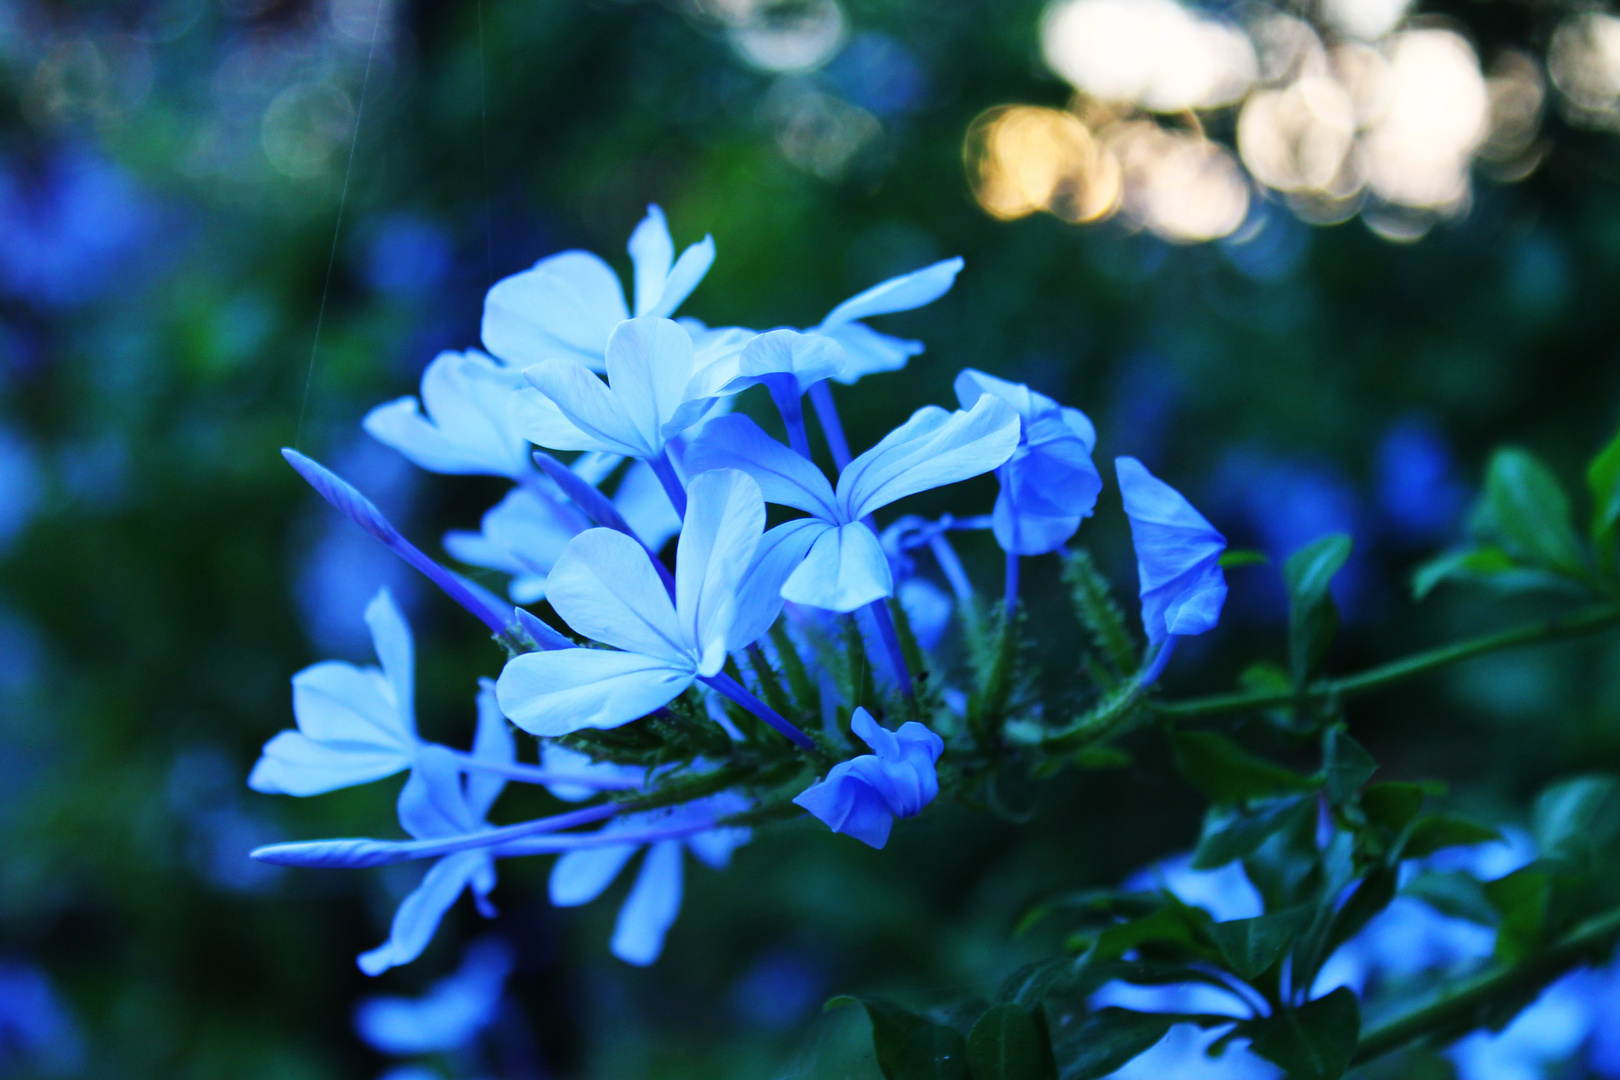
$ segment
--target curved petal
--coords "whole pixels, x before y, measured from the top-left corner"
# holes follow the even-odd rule
[[[813,331],[818,336],[824,336],[840,345],[846,355],[840,373],[834,376],[835,381],[845,385],[852,385],[865,375],[902,369],[910,358],[924,351],[924,343],[880,333],[861,323],[853,322],[825,330]],[[809,389],[807,385],[801,385],[801,390]]]
[[[380,946],[361,955],[358,961],[361,971],[373,976],[416,959],[427,946],[444,915],[489,858],[484,851],[465,851],[443,857],[430,868],[418,888],[407,896],[396,911],[389,940]]]
[[[838,305],[823,321],[820,328],[829,328],[878,315],[909,310],[931,303],[949,290],[964,263],[959,256],[885,281],[862,292]]]
[[[392,447],[423,468],[442,473],[517,476],[528,470],[524,440],[517,434],[511,420],[510,397],[521,381],[519,373],[475,352],[443,352],[426,367],[421,382],[421,413],[415,398],[402,398],[371,410],[362,423],[366,431],[381,442]]]
[[[492,354],[516,366],[526,366],[553,357],[567,357],[602,371],[605,346],[612,327],[629,316],[619,279],[605,262],[587,251],[566,251],[539,261],[533,268],[498,281],[486,295],[481,334],[484,347]]]
[[[408,753],[417,745],[414,732],[403,724],[394,691],[381,671],[375,668],[361,669],[342,661],[324,661],[301,671],[293,677],[293,708],[299,730],[316,742],[349,742]]]
[[[516,760],[515,741],[510,727],[500,710],[496,697],[494,680],[481,677],[477,703],[477,725],[472,752],[474,758],[508,765]],[[467,804],[474,817],[481,821],[487,818],[488,811],[505,787],[506,778],[481,770],[468,770],[465,781]]]
[[[514,391],[509,405],[514,429],[530,442],[540,446],[553,447],[580,445],[599,442],[573,424],[551,399],[530,385],[524,385]]]
[[[688,506],[677,549],[676,582],[677,612],[685,642],[699,655],[706,657],[717,650],[722,663],[727,638],[736,607],[738,587],[748,570],[764,529],[765,507],[758,483],[740,470],[726,469],[700,473],[688,486]]]
[[[633,426],[644,450],[632,455],[647,459],[661,454],[667,437],[666,426],[678,417],[687,401],[686,391],[693,374],[694,350],[690,335],[676,323],[667,319],[647,317],[627,320],[614,329],[607,344],[607,370],[613,396],[624,421]],[[557,401],[566,411],[567,402]]]
[[[826,779],[812,785],[793,799],[795,803],[823,822],[834,832],[849,835],[878,850],[884,847],[892,829],[893,816],[884,800],[853,770],[854,762],[846,761],[833,767]]]
[[[297,731],[282,731],[267,742],[248,779],[250,789],[263,793],[310,796],[381,779],[399,772],[411,764],[411,754],[367,743],[317,742]]]
[[[464,796],[459,763],[445,747],[430,744],[418,754],[411,773],[399,796],[397,810],[401,825],[414,837],[424,840],[460,836],[477,831],[482,826],[470,811]]]
[[[715,469],[740,469],[756,479],[767,502],[794,507],[830,521],[838,521],[837,505],[833,487],[815,465],[768,435],[751,419],[740,413],[711,419],[688,447],[685,460],[689,473],[696,474]]]
[[[1020,424],[1017,412],[998,398],[987,394],[979,398],[971,409],[949,413],[934,406],[924,407],[872,448],[852,461],[839,479],[838,500],[850,520],[858,520],[907,495],[954,483],[994,470],[1010,457],[1019,444]]]
[[[635,539],[615,530],[600,528],[585,531],[570,542],[548,576],[548,598],[556,611],[575,632],[604,644],[678,664],[687,661],[690,654],[676,610],[645,549]]]
[[[775,374],[796,375],[801,388],[842,373],[845,360],[843,350],[837,341],[827,335],[802,333],[789,329],[778,329],[757,336],[744,347],[738,357],[737,370],[738,377],[758,379]]]
[[[627,245],[633,264],[634,294],[634,312],[637,317],[647,315],[662,294],[674,260],[674,245],[663,213],[657,205],[648,205],[646,217],[635,228]]]
[[[1056,550],[1069,540],[1077,531],[1084,519],[1079,516],[1047,516],[1025,512],[1014,513],[1011,500],[1005,490],[998,497],[992,512],[992,531],[999,545],[1004,551],[1027,556],[1046,554]]]
[[[513,723],[534,735],[558,736],[584,728],[612,728],[637,719],[668,703],[692,683],[695,671],[690,661],[683,667],[633,653],[588,649],[568,649],[524,654],[509,660],[497,682],[497,697],[502,710]]]
[[[549,893],[551,904],[559,907],[578,906],[594,900],[611,884],[638,849],[637,844],[623,844],[576,850],[565,853],[555,863],[549,879]]]
[[[840,612],[849,612],[890,594],[893,587],[892,574],[878,538],[864,523],[856,522],[823,532],[817,539],[803,561],[782,586],[781,595],[788,601]]]
[[[670,501],[668,495],[649,464],[643,461],[634,461],[626,471],[613,496],[613,503],[634,533],[653,551],[660,551],[681,528],[681,520]]]
[[[551,449],[597,451],[644,458],[656,455],[623,408],[619,397],[586,367],[574,360],[550,359],[524,370],[525,379],[555,408],[555,414],[531,398],[521,396],[513,406],[524,434],[531,441]]]
[[[736,589],[736,603],[726,645],[727,651],[738,651],[757,641],[766,634],[780,613],[784,603],[782,588],[786,581],[801,564],[818,538],[835,527],[814,518],[804,518],[788,522],[765,532],[756,548],[752,562]]]
[[[676,262],[657,301],[648,310],[646,314],[669,318],[703,279],[715,259],[715,247],[712,237],[706,236],[703,240],[689,246]]]
[[[375,649],[392,692],[402,729],[414,735],[414,644],[410,628],[388,589],[384,586],[366,607],[364,618],[370,630]]]
[[[679,912],[683,890],[683,845],[679,840],[664,840],[650,846],[637,879],[620,911],[610,948],[614,955],[626,962],[640,966],[651,964],[660,956],[666,934]]]

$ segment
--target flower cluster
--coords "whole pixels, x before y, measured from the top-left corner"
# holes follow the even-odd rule
[[[254,857],[287,865],[360,867],[431,858],[421,885],[400,904],[389,939],[359,959],[370,975],[417,958],[463,891],[489,916],[499,857],[557,854],[549,894],[560,907],[597,899],[639,853],[641,865],[621,909],[611,951],[628,963],[651,964],[680,908],[686,851],[719,870],[756,824],[808,812],[833,830],[882,848],[896,820],[920,814],[940,793],[953,746],[972,742],[963,692],[924,677],[946,667],[925,655],[954,609],[978,620],[972,589],[947,537],[955,529],[987,529],[1007,554],[1003,638],[1016,621],[1020,559],[1062,552],[1095,506],[1104,482],[1092,459],[1097,434],[1085,415],[1021,386],[969,369],[956,379],[957,409],[926,405],[863,453],[851,454],[830,388],[903,366],[923,345],[878,332],[864,320],[929,304],[950,289],[963,263],[951,259],[880,284],[840,304],[813,328],[757,331],[672,318],[715,258],[709,238],[677,255],[656,206],[632,234],[633,307],[607,263],[589,252],[564,251],[494,285],[485,302],[482,352],[443,353],[425,369],[420,394],[374,408],[365,430],[431,472],[501,476],[515,484],[474,531],[450,532],[444,550],[467,566],[509,574],[508,601],[422,552],[354,488],[296,450],[285,456],[322,495],[483,621],[510,654],[498,678],[479,683],[476,732],[467,751],[422,740],[414,719],[412,631],[386,590],[366,609],[380,668],[328,660],[293,678],[296,728],[270,740],[249,782],[258,791],[310,796],[407,772],[397,810],[408,840],[333,840],[271,845]],[[1116,470],[1136,545],[1150,655],[1129,661],[1130,693],[1140,693],[1161,671],[1176,637],[1211,629],[1225,597],[1221,536],[1178,493],[1125,457]],[[874,515],[906,497],[993,472],[1001,490],[988,514],[878,524]],[[530,821],[496,826],[489,816],[507,782],[537,784],[576,807]],[[914,553],[927,546],[954,589],[955,601],[935,590],[917,607]],[[731,405],[753,385],[765,387],[785,440]],[[831,479],[812,454],[806,396],[835,471]],[[537,738],[537,763],[520,762],[513,726]],[[886,658],[884,694],[873,683],[868,644]],[[905,714],[896,731],[878,720]]]

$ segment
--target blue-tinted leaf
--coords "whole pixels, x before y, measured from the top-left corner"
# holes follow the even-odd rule
[[[1352,550],[1352,540],[1348,535],[1335,533],[1325,536],[1296,551],[1285,563],[1284,574],[1288,589],[1290,604],[1289,656],[1291,673],[1296,683],[1302,683],[1325,655],[1338,627],[1338,613],[1329,590],[1332,579],[1344,565]]]
[[[1378,768],[1377,762],[1348,732],[1344,725],[1333,725],[1325,735],[1323,772],[1328,796],[1333,805],[1340,805],[1351,799],[1367,782]]]
[[[1270,796],[1315,789],[1320,782],[1249,754],[1226,736],[1208,732],[1178,731],[1170,735],[1176,765],[1182,774],[1217,804],[1243,803]]]
[[[1488,542],[1495,542],[1517,562],[1579,579],[1584,574],[1585,560],[1571,520],[1568,499],[1555,477],[1531,454],[1516,448],[1499,449],[1488,467],[1485,495],[1471,523],[1476,534]]]
[[[1312,908],[1304,906],[1251,918],[1219,922],[1210,927],[1210,932],[1232,972],[1246,980],[1255,979],[1274,965],[1298,936],[1309,926],[1313,916]]]
[[[1474,845],[1502,839],[1500,834],[1495,830],[1453,815],[1434,814],[1421,817],[1414,824],[1402,852],[1403,858],[1420,858],[1449,847]]]
[[[975,1022],[966,1039],[967,1064],[974,1080],[1047,1080],[1051,1075],[1049,1049],[1033,1017],[1018,1005],[1009,1003],[991,1007]]]
[[[1160,1041],[1178,1019],[1172,1015],[1139,1013],[1119,1008],[1105,1008],[1092,1013],[1080,1024],[1074,1025],[1058,1038],[1054,1050],[1060,1080],[1094,1080],[1113,1072]]]
[[[1353,990],[1342,988],[1296,1009],[1282,1009],[1272,1016],[1240,1025],[1250,1037],[1253,1052],[1283,1068],[1291,1080],[1337,1080],[1349,1066],[1360,1032],[1359,1004]]]
[[[1315,809],[1314,799],[1304,795],[1270,801],[1243,811],[1224,811],[1214,807],[1206,816],[1203,832],[1194,854],[1193,869],[1213,869],[1246,856],[1258,849],[1270,836],[1288,828],[1302,818],[1313,817]]]

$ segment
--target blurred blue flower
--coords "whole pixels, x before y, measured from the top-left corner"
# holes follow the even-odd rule
[[[747,828],[713,827],[716,820],[748,809],[747,798],[729,791],[684,805],[622,816],[611,821],[595,835],[603,839],[626,833],[628,843],[610,843],[565,853],[553,867],[549,885],[551,902],[558,906],[579,906],[597,898],[617,877],[636,852],[647,849],[640,870],[619,912],[610,948],[614,956],[639,967],[653,963],[661,953],[666,934],[678,914],[684,890],[684,851],[688,851],[714,870],[725,869],[735,848],[749,841],[752,833]],[[648,842],[635,839],[633,834],[650,830],[681,834]]]
[[[964,264],[960,257],[954,257],[880,283],[839,304],[818,325],[805,332],[825,336],[837,342],[845,352],[845,364],[834,380],[849,386],[867,374],[901,369],[910,357],[923,351],[923,343],[898,338],[873,330],[862,321],[875,316],[912,310],[931,303],[948,292]]]
[[[666,704],[698,679],[717,676],[730,650],[743,648],[763,635],[781,610],[780,586],[786,571],[784,559],[772,558],[779,545],[762,541],[765,512],[758,485],[743,472],[724,470],[700,474],[690,484],[691,501],[678,548],[673,600],[644,547],[621,532],[602,528],[585,531],[571,541],[551,571],[546,590],[553,608],[576,633],[614,647],[610,650],[581,648],[529,653],[510,659],[497,682],[501,707],[514,723],[536,735],[555,736],[588,727],[611,728],[632,721]]]
[[[188,864],[211,884],[223,890],[248,893],[265,891],[282,877],[282,868],[243,857],[245,851],[281,840],[283,835],[274,822],[241,804],[239,771],[227,755],[213,746],[190,746],[177,754],[170,768],[165,790],[166,800],[179,828],[184,831],[184,851]]]
[[[981,396],[992,395],[1008,403],[1020,414],[1020,441],[1014,453],[996,472],[1002,484],[992,514],[992,530],[1002,549],[1016,555],[1041,555],[1055,550],[1072,537],[1084,518],[1092,514],[1103,482],[1090,456],[1097,440],[1094,426],[1081,410],[1059,406],[1056,401],[1022,386],[967,368],[955,379],[955,391],[963,408],[971,408]]]
[[[416,732],[414,708],[414,646],[410,628],[388,590],[382,589],[367,607],[365,615],[381,667],[360,668],[343,661],[323,661],[299,672],[293,679],[293,706],[298,730],[278,732],[266,745],[247,782],[259,792],[307,796],[384,778],[412,766],[423,746]]]
[[[1219,241],[1219,248],[1230,263],[1246,276],[1264,282],[1278,281],[1294,271],[1308,251],[1311,238],[1310,230],[1292,214],[1258,199],[1251,200],[1249,216],[1239,229]]]
[[[1476,1030],[1446,1049],[1445,1053],[1456,1068],[1458,1080],[1543,1080],[1552,1065],[1570,1060],[1587,1040],[1598,1018],[1594,1006],[1603,982],[1590,971],[1576,971],[1551,984],[1535,1000],[1500,1031]],[[1620,1019],[1612,1015],[1603,1019],[1610,1025]]]
[[[82,1067],[84,1048],[77,1024],[59,998],[45,974],[34,966],[15,961],[0,961],[0,1071],[10,1075],[73,1073]]]
[[[786,1030],[799,1023],[824,996],[825,974],[807,955],[795,950],[777,949],[759,957],[733,988],[730,996],[735,1009],[747,1022],[772,1031]]]
[[[689,470],[739,469],[757,478],[768,501],[801,509],[812,516],[778,526],[772,533],[791,534],[806,554],[784,583],[780,594],[789,601],[846,613],[893,593],[893,576],[878,536],[863,520],[880,508],[908,495],[968,479],[999,467],[1017,448],[1020,421],[1011,406],[991,395],[984,395],[972,408],[952,413],[934,406],[925,407],[842,470],[836,489],[815,465],[768,436],[750,418],[735,414],[710,421],[693,441],[686,458]]]
[[[83,146],[71,145],[52,152],[33,176],[14,160],[0,167],[0,250],[0,290],[44,308],[73,307],[98,297],[124,279],[120,272],[157,225],[158,214],[154,204],[121,167]]]
[[[380,442],[391,447],[425,470],[448,474],[486,474],[517,479],[533,472],[527,440],[518,431],[511,412],[515,392],[524,385],[521,374],[475,351],[441,353],[425,368],[421,382],[421,398],[406,396],[371,409],[363,421],[364,430]]]
[[[895,819],[916,816],[938,793],[936,763],[945,748],[942,738],[922,724],[911,720],[892,733],[881,726],[863,706],[857,708],[851,718],[851,730],[875,752],[835,764],[826,777],[797,795],[793,801],[836,832],[843,833],[881,850],[885,846]]]
[[[423,218],[408,214],[394,214],[380,222],[365,251],[363,273],[366,282],[376,291],[402,298],[424,297],[443,284],[452,267],[453,245],[450,237],[443,227]]]
[[[359,967],[370,976],[416,959],[429,943],[443,916],[464,890],[470,889],[481,914],[490,919],[496,913],[487,899],[496,882],[494,852],[486,846],[444,854],[429,868],[420,885],[402,901],[396,913],[388,941],[359,957]],[[400,824],[418,840],[455,837],[489,829],[487,813],[507,783],[503,777],[487,771],[470,771],[464,778],[458,758],[445,747],[430,745],[421,749],[397,803]],[[478,722],[472,757],[508,766],[515,761],[515,741],[497,705],[492,681],[482,678],[478,698]]]
[[[465,1046],[496,1019],[513,962],[512,949],[499,938],[486,938],[469,945],[458,971],[434,983],[420,998],[381,996],[364,999],[355,1010],[354,1025],[361,1037],[377,1051],[396,1056],[452,1051]]]
[[[896,596],[904,610],[913,635],[919,647],[925,651],[932,651],[940,642],[956,609],[955,601],[945,591],[926,579],[914,577],[900,583],[896,591]]]
[[[825,70],[826,77],[845,98],[883,118],[914,110],[923,104],[927,89],[927,77],[909,48],[892,36],[880,32],[868,31],[856,34]]]
[[[608,340],[617,325],[633,316],[617,276],[605,261],[587,251],[570,250],[542,259],[530,269],[497,282],[486,296],[481,340],[490,353],[520,369],[554,358],[570,359],[594,371],[605,371]],[[708,236],[674,259],[674,247],[662,211],[654,204],[634,232],[628,245],[634,266],[634,316],[670,317],[702,279],[714,259],[714,243]]]
[[[1417,419],[1403,420],[1385,435],[1378,449],[1376,468],[1378,505],[1391,532],[1402,540],[1417,543],[1445,540],[1457,522],[1469,497],[1466,488],[1456,479],[1454,460],[1442,436],[1433,425]]]
[[[1144,629],[1151,644],[1160,645],[1173,635],[1197,635],[1215,627],[1228,590],[1218,560],[1226,545],[1225,539],[1180,493],[1151,474],[1136,458],[1116,458],[1116,470],[1137,556]]]
[[[30,442],[21,433],[0,424],[0,551],[9,547],[29,524],[39,506],[43,492],[43,482],[36,454]]]

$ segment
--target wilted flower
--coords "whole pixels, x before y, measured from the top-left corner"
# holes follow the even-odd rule
[[[938,793],[936,763],[945,748],[942,738],[922,724],[912,720],[892,733],[880,725],[863,706],[851,716],[851,730],[875,752],[836,764],[825,777],[792,800],[837,832],[847,834],[877,849],[885,846],[895,819],[916,816]]]

